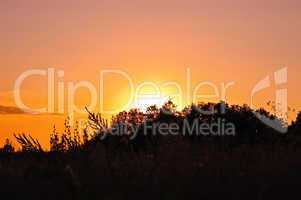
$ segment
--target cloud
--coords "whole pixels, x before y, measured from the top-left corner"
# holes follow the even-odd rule
[[[23,110],[16,107],[8,106],[1,106],[0,104],[0,114],[30,114],[30,113],[23,111]]]
[[[12,106],[6,106],[0,105],[0,115],[5,115],[12,114],[16,115],[20,114],[31,115],[62,115],[64,114],[56,113],[41,113],[29,110],[27,111],[28,110],[23,110],[19,108]]]

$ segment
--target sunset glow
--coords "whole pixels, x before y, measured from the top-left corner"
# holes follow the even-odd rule
[[[74,115],[75,119],[86,117],[84,107],[93,104],[94,89],[90,90],[85,87],[75,87],[80,82],[89,83],[96,91],[95,105],[90,106],[94,111],[103,111],[107,119],[120,111],[136,107],[145,110],[148,105],[161,105],[171,97],[180,110],[193,102],[217,102],[223,99],[232,104],[251,104],[251,89],[262,79],[267,76],[272,77],[277,70],[287,67],[288,81],[283,85],[276,85],[273,78],[270,79],[271,87],[256,94],[254,100],[255,107],[266,107],[267,102],[276,98],[275,90],[280,87],[288,90],[289,121],[293,120],[297,114],[291,110],[300,110],[301,98],[298,91],[300,83],[300,62],[301,26],[300,1],[294,0],[282,1],[274,0],[258,1],[223,0],[215,1],[176,0],[132,1],[109,0],[73,1],[50,0],[42,1],[30,0],[24,1],[13,0],[0,2],[1,41],[0,54],[1,79],[0,84],[0,106],[18,107],[14,93],[16,82],[21,75],[29,70],[46,70],[52,67],[55,72],[53,86],[53,111],[34,115],[26,113],[10,113],[3,110],[0,115],[0,142],[7,137],[12,138],[13,133],[25,131],[39,137],[44,145],[47,140],[54,124],[61,130],[65,118],[73,113],[74,109],[83,111]],[[25,105],[33,109],[49,107],[49,81],[46,76],[34,75],[23,80],[20,90],[20,97]],[[159,88],[159,96],[142,99],[138,102],[131,98],[143,93],[157,94]],[[199,84],[210,81],[211,85],[200,85],[195,94],[202,97],[193,101],[194,92]],[[143,88],[139,91],[139,85],[150,81],[155,87]],[[103,70],[118,70],[125,73],[108,73],[101,77]],[[131,91],[128,77],[132,82],[135,91]],[[234,83],[224,91],[225,84]],[[212,85],[216,85],[216,92]]]

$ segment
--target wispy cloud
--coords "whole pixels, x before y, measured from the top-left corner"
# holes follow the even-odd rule
[[[0,114],[30,114],[30,112],[26,112],[23,110],[16,107],[8,106],[1,106],[0,104]]]
[[[23,110],[19,108],[12,106],[6,106],[0,105],[0,115],[7,115],[12,114],[16,115],[20,114],[31,115],[62,115],[64,114],[56,113],[42,113],[34,111],[28,110]]]
[[[14,102],[13,93],[13,91],[0,91],[0,115],[7,115],[12,114],[16,115],[20,114],[25,115],[64,115],[60,113],[47,113],[39,112],[31,110],[26,110],[18,108]],[[34,96],[34,93],[33,93],[29,91],[22,91],[22,94],[26,96]]]

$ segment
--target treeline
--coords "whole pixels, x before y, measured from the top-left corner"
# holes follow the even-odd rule
[[[54,125],[53,131],[50,136],[50,152],[70,152],[79,150],[94,142],[104,140],[108,138],[119,138],[119,143],[124,143],[134,149],[142,148],[145,143],[155,144],[162,138],[171,138],[168,129],[166,134],[160,134],[160,130],[157,130],[160,124],[167,125],[167,129],[169,124],[176,124],[178,133],[175,138],[188,138],[192,141],[211,141],[231,147],[237,145],[248,144],[253,145],[257,143],[270,143],[281,142],[285,143],[290,142],[297,144],[299,142],[298,135],[301,125],[301,113],[299,113],[295,121],[290,125],[282,119],[276,117],[276,114],[272,114],[264,109],[252,110],[249,106],[229,105],[223,102],[217,103],[210,103],[187,106],[181,111],[176,111],[176,105],[171,101],[167,101],[160,109],[156,105],[148,107],[144,113],[138,109],[132,109],[129,111],[123,111],[112,117],[110,125],[99,113],[94,113],[87,110],[88,116],[88,123],[86,128],[79,130],[79,125],[77,121],[74,127],[71,127],[69,119],[65,120],[63,133],[59,133]],[[21,147],[21,152],[45,152],[37,139],[25,134],[14,134],[16,140]],[[273,120],[281,127],[287,129],[287,133],[280,133],[262,122],[256,115],[256,113],[268,119]],[[7,138],[1,152],[14,152],[15,149]],[[219,128],[225,128],[226,124],[231,124],[234,129],[230,135],[220,133]],[[207,128],[214,124],[217,126],[207,130],[206,134],[200,133],[198,128],[205,124]]]
[[[14,135],[22,148],[17,152],[8,139],[0,152],[0,187],[1,195],[7,195],[11,199],[141,199],[253,199],[280,199],[289,198],[291,194],[299,197],[301,156],[301,113],[289,127],[286,134],[280,133],[260,121],[254,114],[254,110],[246,106],[228,105],[224,103],[191,105],[178,112],[175,105],[170,100],[160,108],[151,105],[146,112],[135,109],[115,115],[109,124],[100,114],[88,111],[88,128],[80,131],[77,124],[72,128],[66,119],[64,132],[60,133],[54,128],[50,137],[50,151],[45,151],[41,146],[39,141],[29,135],[21,134]],[[155,134],[158,128],[160,124],[168,125],[177,124],[181,131],[195,123],[211,125],[221,120],[225,123],[232,123],[235,127],[235,135],[228,135],[198,134],[197,129],[193,129],[189,134]],[[277,119],[274,115],[262,109],[257,111],[270,119]],[[287,126],[285,121],[278,119],[281,126]]]

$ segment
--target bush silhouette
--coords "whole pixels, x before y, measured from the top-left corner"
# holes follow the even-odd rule
[[[78,124],[71,128],[68,118],[65,122],[64,132],[60,133],[54,128],[50,136],[50,151],[45,151],[36,139],[24,134],[15,134],[17,141],[21,147],[21,151],[14,152],[10,140],[6,142],[0,153],[0,177],[7,182],[0,183],[0,191],[4,194],[13,194],[14,198],[31,199],[172,199],[282,199],[290,195],[297,195],[301,176],[299,169],[301,165],[300,156],[301,151],[300,144],[301,139],[300,135],[301,113],[289,127],[287,134],[282,134],[264,124],[253,114],[253,110],[247,106],[229,105],[223,102],[217,103],[205,103],[188,106],[181,111],[177,111],[175,105],[169,101],[160,108],[151,105],[145,112],[135,109],[121,112],[113,116],[110,123],[99,114],[87,110],[88,116],[88,127],[82,130],[78,129]],[[235,124],[235,135],[203,135],[194,130],[189,134],[156,134],[159,124],[177,124],[181,131],[185,129],[185,123],[192,124],[196,121],[201,124],[213,124],[219,121]],[[272,119],[276,117],[262,108],[261,113]]]

